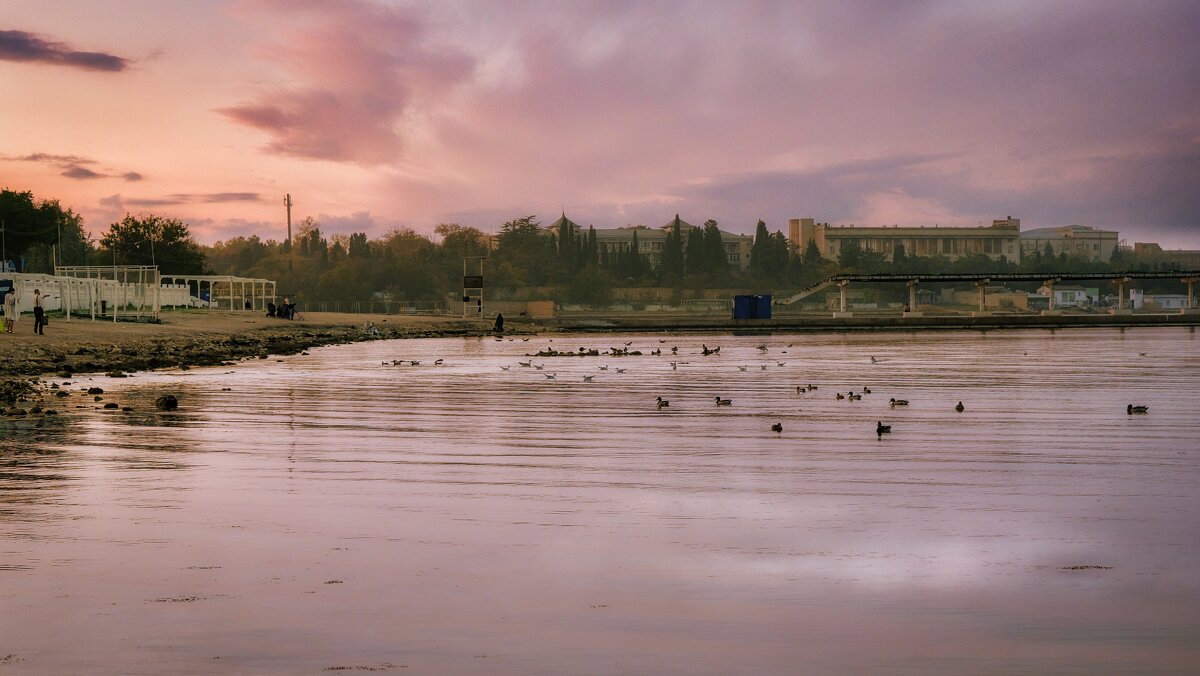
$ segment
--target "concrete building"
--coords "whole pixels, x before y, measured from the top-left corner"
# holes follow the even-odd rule
[[[1009,218],[994,220],[991,226],[969,227],[918,226],[914,227],[886,226],[861,227],[853,226],[832,226],[807,218],[789,220],[789,244],[792,250],[802,254],[810,241],[816,245],[823,257],[837,261],[843,247],[851,243],[857,244],[863,251],[881,253],[887,261],[891,261],[899,247],[909,256],[942,256],[951,260],[970,255],[981,254],[995,260],[1003,258],[1016,263],[1020,260],[1020,219]]]
[[[1035,251],[1045,252],[1048,245],[1055,256],[1065,253],[1069,256],[1083,257],[1091,261],[1109,262],[1118,245],[1118,232],[1103,230],[1088,226],[1070,225],[1065,227],[1039,228],[1026,231],[1020,233],[1021,255],[1032,255]]]
[[[1085,287],[1074,285],[1057,284],[1052,287],[1043,286],[1038,289],[1037,294],[1049,297],[1052,292],[1054,298],[1053,303],[1055,307],[1087,306],[1097,304],[1099,300],[1099,289],[1095,287]]]
[[[632,244],[635,231],[637,235],[639,254],[654,268],[661,263],[662,252],[668,234],[678,221],[685,251],[690,231],[703,228],[688,223],[677,215],[672,220],[657,228],[642,226],[630,226],[618,228],[595,228],[598,249],[610,255],[618,251],[627,250]],[[749,268],[753,237],[720,230],[728,264],[733,270],[744,271]],[[588,228],[574,222],[564,215],[544,228],[558,236],[563,227],[569,227],[581,235],[587,235]]]
[[[1164,250],[1158,243],[1148,243],[1134,242],[1133,253],[1140,261],[1157,262],[1165,263],[1186,270],[1200,269],[1200,250]]]

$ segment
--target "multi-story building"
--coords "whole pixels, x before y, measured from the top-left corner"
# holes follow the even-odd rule
[[[1164,250],[1158,243],[1148,243],[1134,242],[1133,253],[1140,261],[1161,262],[1180,269],[1191,270],[1200,269],[1200,250]]]
[[[1019,233],[1022,255],[1031,255],[1037,252],[1046,252],[1048,246],[1054,255],[1065,253],[1069,256],[1079,256],[1091,261],[1109,262],[1118,245],[1118,232],[1103,230],[1089,226],[1071,225],[1062,227],[1038,228]]]
[[[682,237],[685,251],[689,233],[700,228],[681,219],[677,214],[674,219],[656,229],[641,225],[616,228],[595,228],[597,244],[600,251],[610,254],[628,250],[632,245],[636,233],[639,254],[654,268],[661,263],[662,252],[668,234],[678,223]],[[728,264],[732,269],[743,271],[749,268],[753,237],[720,230]],[[565,214],[544,228],[558,236],[563,227],[569,226],[579,235],[586,235],[588,229],[570,220]]]
[[[1020,219],[1009,218],[994,220],[991,226],[969,227],[943,226],[873,226],[869,227],[837,226],[817,222],[811,218],[793,219],[789,220],[789,244],[794,252],[804,254],[810,241],[814,243],[823,257],[837,261],[843,247],[854,243],[863,251],[880,253],[890,262],[901,246],[907,256],[942,256],[952,260],[968,255],[983,254],[994,260],[1003,258],[1016,263],[1020,258]]]

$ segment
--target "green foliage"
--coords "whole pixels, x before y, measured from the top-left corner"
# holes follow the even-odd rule
[[[596,307],[602,307],[610,305],[612,300],[612,290],[615,285],[615,281],[610,273],[595,266],[586,266],[570,281],[567,291],[568,302]]]
[[[64,209],[57,200],[36,200],[31,192],[19,192],[3,189],[0,193],[0,220],[4,229],[3,242],[4,254],[24,272],[53,272],[57,248],[57,260],[65,265],[82,265],[87,263],[94,250],[83,228],[82,219],[69,209]]]
[[[204,274],[206,267],[204,253],[192,238],[188,226],[178,219],[150,215],[138,217],[127,214],[123,220],[110,225],[108,232],[101,237],[100,244],[104,250],[100,261],[107,262],[110,257],[118,264],[129,265],[158,265],[160,269],[176,274]]]

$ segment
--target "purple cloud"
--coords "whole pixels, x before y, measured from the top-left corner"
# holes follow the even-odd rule
[[[15,30],[0,30],[0,60],[51,64],[71,67],[86,70],[111,72],[122,71],[128,68],[130,62],[124,58],[105,53],[78,51],[63,43],[51,41],[32,33]]]
[[[139,181],[143,180],[144,176],[138,172],[132,171],[122,173],[121,177],[125,180],[131,182]]]
[[[430,34],[417,10],[380,6],[364,2],[290,4],[265,1],[244,3],[249,12],[286,13],[286,18],[272,15],[283,27],[279,42],[263,47],[263,54],[292,73],[297,86],[263,91],[256,100],[216,110],[233,122],[265,132],[270,139],[266,147],[269,152],[288,156],[376,165],[397,161],[406,141],[405,116],[469,75],[474,64],[458,50],[431,44]]]

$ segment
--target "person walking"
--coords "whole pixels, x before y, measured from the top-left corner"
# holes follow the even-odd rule
[[[17,293],[16,288],[11,288],[4,298],[4,306],[5,320],[4,329],[5,333],[13,333],[15,324],[18,316]]]
[[[44,335],[45,318],[45,314],[43,306],[43,297],[39,289],[35,289],[34,302],[34,333],[40,335]]]

